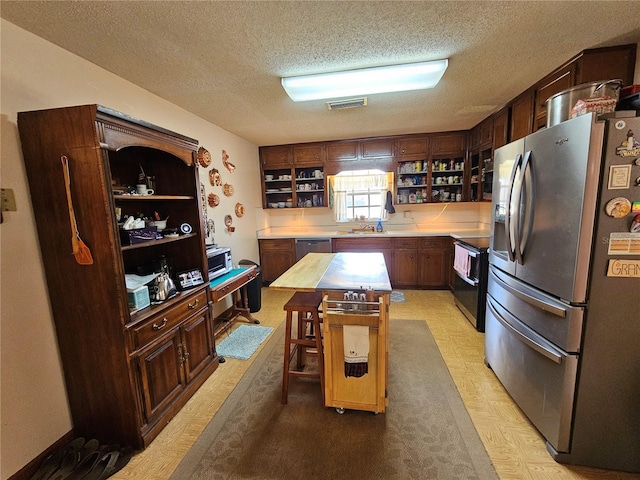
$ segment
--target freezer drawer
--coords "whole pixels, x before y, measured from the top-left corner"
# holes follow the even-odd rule
[[[486,362],[524,413],[554,448],[559,452],[569,451],[578,359],[577,355],[568,354],[556,348],[511,315],[488,294],[485,333],[485,356]]]
[[[489,270],[488,292],[492,295],[495,301],[526,325],[563,351],[575,353],[580,352],[581,339],[585,312],[583,307],[569,305],[534,288],[503,272],[492,265]]]

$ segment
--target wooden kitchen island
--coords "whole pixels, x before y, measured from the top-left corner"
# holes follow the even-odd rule
[[[378,413],[384,412],[388,403],[387,392],[388,387],[389,305],[391,287],[383,253],[309,253],[272,283],[269,287],[278,290],[323,292],[323,327],[325,387],[325,405],[342,413],[347,409],[363,410]],[[368,372],[360,377],[346,375],[344,357],[344,327],[349,325],[366,326],[369,330]],[[364,293],[367,300],[344,300],[344,292]]]

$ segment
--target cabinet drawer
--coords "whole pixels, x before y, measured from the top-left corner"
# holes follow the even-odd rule
[[[395,248],[398,249],[406,249],[404,250],[413,249],[417,249],[418,247],[418,238],[396,238],[395,241]]]
[[[292,238],[288,239],[284,238],[280,238],[278,239],[260,239],[259,242],[260,249],[265,251],[294,250],[295,248],[294,239]]]
[[[204,290],[193,296],[187,298],[183,301],[169,309],[162,312],[158,315],[151,318],[133,329],[133,340],[134,348],[138,349],[176,326],[185,319],[200,310],[207,306],[206,290]]]
[[[333,248],[334,252],[347,251],[376,251],[380,249],[392,249],[392,240],[388,238],[370,238],[333,238]]]
[[[447,241],[448,237],[431,237],[429,238],[420,238],[420,249],[447,249]]]
[[[246,272],[240,275],[233,280],[228,282],[223,283],[214,287],[211,291],[212,295],[212,299],[214,303],[218,301],[230,293],[236,290],[246,283],[247,283],[255,278],[257,274],[257,268],[251,268]]]

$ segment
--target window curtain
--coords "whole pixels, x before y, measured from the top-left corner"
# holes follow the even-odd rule
[[[378,218],[386,218],[385,201],[386,203],[386,193],[388,189],[388,179],[386,173],[382,172],[379,174],[370,174],[336,175],[333,180],[333,195],[336,218],[336,221],[343,221],[354,220],[348,218],[347,207],[347,194],[360,191],[378,191],[380,195],[380,210]]]

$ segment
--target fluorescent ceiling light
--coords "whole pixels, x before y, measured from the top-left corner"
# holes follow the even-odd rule
[[[294,102],[336,98],[432,88],[437,84],[442,77],[448,65],[448,59],[433,61],[390,66],[368,68],[356,70],[282,78],[282,86]]]

